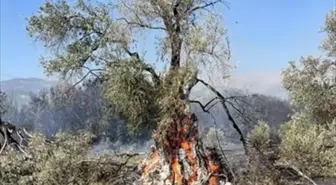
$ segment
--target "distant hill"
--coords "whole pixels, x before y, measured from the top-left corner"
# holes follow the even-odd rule
[[[280,78],[280,74],[274,73],[255,73],[250,74],[246,74],[237,76],[230,80],[230,84],[222,85],[216,87],[223,90],[238,89],[243,91],[247,91],[251,93],[257,93],[274,96],[283,99],[287,99],[287,94],[281,86]],[[48,89],[58,83],[57,81],[54,81],[37,78],[15,78],[8,80],[0,81],[0,89],[6,93],[11,99],[16,101],[20,105],[28,102],[30,93],[37,93],[43,89]],[[193,97],[202,97],[206,99],[214,96],[209,90],[205,90],[203,86],[198,85],[193,91]]]
[[[45,79],[35,78],[13,78],[15,79],[3,80],[5,81],[0,81],[0,90],[6,93],[10,99],[15,101],[19,106],[28,102],[30,93],[37,93],[44,89],[47,89],[57,84],[57,81],[43,80]]]

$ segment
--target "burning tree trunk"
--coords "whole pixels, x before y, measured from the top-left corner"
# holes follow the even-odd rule
[[[188,99],[191,88],[201,81],[197,79],[195,74],[187,82],[181,80],[184,72],[182,69],[180,72],[169,74],[162,82],[163,84],[167,83],[169,88],[163,87],[172,90],[174,85],[179,84],[180,88],[188,87],[186,92],[176,87],[175,95],[167,95],[171,97],[163,100],[164,106],[167,110],[162,111],[167,119],[163,121],[159,124],[159,128],[154,132],[153,137],[156,142],[156,146],[152,147],[152,151],[141,167],[142,173],[141,182],[145,185],[170,185],[174,184],[179,185],[192,185],[201,184],[218,185],[228,181],[232,183],[233,177],[233,172],[227,168],[229,165],[219,153],[216,148],[210,148],[204,149],[198,133],[198,122],[195,114],[189,112],[187,108]],[[216,90],[216,94],[218,98],[227,109],[224,97]],[[211,86],[203,81],[200,82],[204,84],[212,91],[215,90]],[[203,110],[210,114],[209,110],[199,102]],[[233,124],[240,131],[233,118],[231,120]],[[243,141],[245,141],[244,137],[241,135]],[[210,102],[205,105],[212,104]],[[230,117],[230,112],[227,112]],[[160,128],[160,125],[165,128]],[[182,71],[182,75],[179,73]]]
[[[209,149],[205,153],[198,134],[197,120],[194,114],[178,112],[171,123],[172,127],[168,131],[167,135],[163,138],[163,142],[158,144],[156,147],[152,147],[150,155],[145,160],[141,167],[142,173],[141,182],[145,185],[154,185],[159,184],[166,185],[170,185],[174,184],[179,185],[189,185],[202,184],[217,185],[222,182],[231,181],[233,176],[228,176],[221,158],[216,149]],[[160,137],[154,134],[154,138]]]

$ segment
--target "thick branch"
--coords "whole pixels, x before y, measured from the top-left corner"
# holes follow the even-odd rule
[[[4,141],[2,145],[0,150],[0,154],[1,154],[7,145],[8,138],[7,134],[7,130],[3,127],[1,127],[0,134],[3,135],[4,139]]]
[[[88,77],[91,71],[88,72],[79,80],[72,86],[73,87],[68,90],[70,90],[75,87],[83,81]]]
[[[148,73],[149,72],[153,77],[154,83],[158,85],[160,82],[160,78],[159,76],[152,67],[148,65],[145,69]],[[131,52],[127,47],[123,47],[125,51],[130,57],[134,57],[135,59],[139,61],[141,60],[139,54],[136,52]]]
[[[93,75],[102,82],[103,81],[101,77],[98,77],[100,76],[93,72],[94,71],[103,71],[103,69],[90,69],[89,67],[85,66],[82,67],[88,70],[88,74],[89,73]]]

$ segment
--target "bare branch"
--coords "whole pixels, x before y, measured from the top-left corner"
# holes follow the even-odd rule
[[[196,100],[188,100],[189,103],[195,103],[199,105],[203,111],[204,112],[210,114],[211,114],[209,110],[210,109],[206,109],[206,105],[205,107],[200,101]]]
[[[200,79],[197,79],[197,81],[201,82],[203,84],[217,96],[221,101],[221,103],[227,115],[229,120],[232,124],[234,128],[238,133],[240,136],[240,140],[242,143],[245,150],[246,156],[248,153],[247,143],[245,138],[241,130],[231,114],[231,113],[227,105],[226,104],[226,98],[213,87],[211,85]]]
[[[88,72],[78,81],[69,89],[69,91],[73,88],[77,86],[79,84],[86,79],[87,75],[88,77],[90,73],[91,75],[90,71]]]
[[[196,10],[206,9],[207,7],[214,6],[216,4],[221,3],[224,1],[222,0],[214,0],[216,1],[212,1],[202,5],[198,6],[195,7],[190,10],[190,14],[192,12],[198,11]]]
[[[148,25],[140,22],[133,22],[129,21],[125,18],[120,18],[116,20],[123,20],[129,25],[137,26],[138,27],[151,29],[156,30],[160,30],[167,31],[167,29],[163,27],[155,26]]]
[[[32,138],[33,136],[28,133],[26,129],[27,128],[23,128],[23,132],[29,137],[27,138]]]
[[[241,111],[242,105],[241,108],[238,108],[235,104],[230,101],[227,101],[228,105],[229,103],[230,105],[233,109],[239,113],[244,120],[244,121],[249,122],[255,124],[257,124],[257,122],[251,118],[248,117],[250,116],[245,115],[242,111],[242,109]]]
[[[276,164],[276,167],[284,168],[288,168],[295,171],[298,175],[306,179],[314,185],[317,185],[316,182],[315,182],[310,178],[302,172],[297,168],[295,166],[291,165],[287,162],[283,163],[285,164]]]
[[[89,71],[87,72],[93,75],[102,82],[102,80],[98,75],[93,72],[94,71],[105,71],[102,69],[90,69],[90,68],[86,66],[81,66]]]
[[[227,60],[228,61],[232,60],[231,59],[231,50],[230,41],[227,35],[226,34],[225,41],[226,39],[227,51],[227,57],[228,55]]]
[[[1,134],[3,135],[4,139],[4,141],[0,150],[0,155],[2,153],[5,148],[7,144],[8,139],[7,132],[4,128],[1,128]]]

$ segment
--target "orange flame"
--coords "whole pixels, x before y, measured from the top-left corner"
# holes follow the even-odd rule
[[[151,173],[154,169],[155,170],[156,165],[159,163],[160,159],[159,151],[154,147],[152,145],[151,150],[151,152],[149,156],[150,160],[146,161],[144,162],[146,162],[142,167],[142,173],[143,171],[142,175],[144,176],[148,176],[150,172]]]
[[[182,120],[181,117],[176,116],[167,135],[162,144],[163,150],[165,157],[169,164],[171,172],[168,177],[169,181],[178,185],[191,185],[196,184],[199,176],[198,171],[199,166],[198,165],[199,160],[195,154],[195,149],[196,143],[198,139],[198,134],[197,127],[193,126],[194,122],[193,118],[189,115],[183,114]],[[142,176],[146,176],[152,172],[156,166],[155,164],[160,163],[160,156],[159,151],[152,147],[152,152],[149,158],[149,162],[143,168],[143,172]],[[179,161],[179,149],[183,149],[185,153],[187,161],[191,168],[191,174],[188,174],[187,177],[183,174],[182,167]],[[206,159],[207,163],[206,169],[209,174],[216,174],[220,168],[220,164],[215,163],[211,158],[209,154]],[[209,179],[209,185],[219,185],[219,178],[213,175],[211,175]]]
[[[197,172],[197,160],[196,156],[193,155],[193,144],[196,140],[195,139],[196,135],[197,137],[196,133],[190,136],[190,138],[188,141],[188,132],[191,131],[190,128],[192,126],[193,122],[192,118],[189,116],[188,116],[186,121],[187,122],[182,125],[181,140],[181,147],[184,149],[188,162],[190,165],[192,169],[192,174],[189,176],[188,181],[189,183],[196,182],[197,180],[198,175]]]
[[[214,163],[215,162],[210,161],[209,164],[209,173],[212,174],[209,179],[209,185],[218,185],[219,183],[219,178],[213,175],[213,174],[217,174],[216,173],[219,169],[219,165]]]

